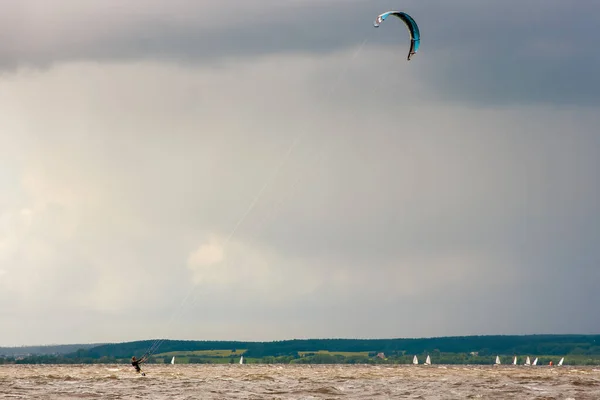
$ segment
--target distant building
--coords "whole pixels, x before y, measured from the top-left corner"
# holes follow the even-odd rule
[[[478,352],[470,352],[469,354],[472,356],[478,356]]]
[[[381,352],[377,354],[377,358],[378,357],[382,359],[385,359],[385,354],[382,352]]]

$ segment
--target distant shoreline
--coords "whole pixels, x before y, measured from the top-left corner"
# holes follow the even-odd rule
[[[523,364],[525,357],[538,358],[538,365],[556,364],[560,358],[565,357],[565,365],[600,365],[600,335],[545,335],[500,335],[399,339],[310,339],[263,342],[173,340],[148,340],[118,343],[7,347],[0,347],[0,364],[91,364],[128,363],[131,356],[148,355],[148,363],[169,363],[174,356],[178,359],[178,363],[203,364],[216,364],[237,363],[243,354],[245,363],[276,364],[411,364],[414,356],[418,357],[421,364],[429,354],[433,364],[453,365],[458,364],[486,365],[493,364],[496,356],[500,356],[502,364],[510,364],[516,355],[519,364]]]

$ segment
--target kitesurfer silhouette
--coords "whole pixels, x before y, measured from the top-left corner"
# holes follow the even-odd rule
[[[137,373],[139,373],[141,372],[142,376],[145,376],[145,373],[141,371],[140,365],[142,363],[146,361],[146,357],[142,357],[141,359],[137,360],[135,356],[132,356],[131,363],[135,368]]]

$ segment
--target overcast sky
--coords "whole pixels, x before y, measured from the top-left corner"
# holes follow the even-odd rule
[[[0,0],[0,259],[0,345],[129,341],[165,337],[170,339],[261,340],[334,337],[371,338],[485,334],[600,333],[600,51],[600,3],[547,0],[404,1],[400,6],[420,24],[422,38],[420,51],[408,62],[409,33],[399,20],[391,19],[375,30],[372,22],[379,13],[399,7],[396,1],[320,0],[143,0],[83,2],[79,0]]]

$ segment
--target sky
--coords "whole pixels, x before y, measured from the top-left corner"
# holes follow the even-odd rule
[[[88,1],[0,0],[0,296],[0,346],[116,342],[154,338],[264,341],[300,338],[383,338],[489,334],[600,333],[600,57],[600,3],[584,2],[575,7],[559,0],[461,0],[403,1],[401,7],[419,23],[422,37],[420,51],[408,62],[409,35],[401,21],[390,19],[374,30],[375,16],[400,6],[394,1],[324,0],[170,0]]]

